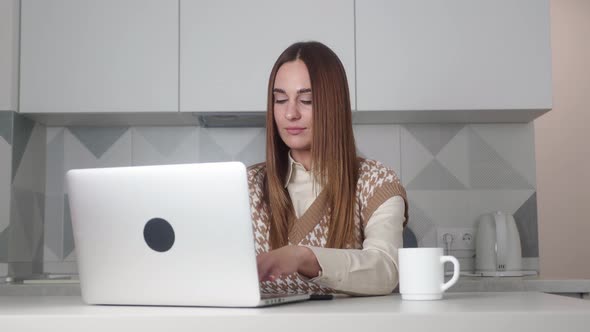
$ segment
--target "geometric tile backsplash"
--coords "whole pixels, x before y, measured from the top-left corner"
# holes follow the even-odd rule
[[[5,275],[8,270],[7,259],[8,261],[8,228],[10,221],[10,199],[11,195],[12,149],[12,126],[13,112],[0,112],[0,276]]]
[[[538,243],[536,209],[536,195],[534,141],[533,124],[413,124],[401,126],[401,177],[409,196],[411,217],[418,239],[422,238],[422,245],[437,245],[435,228],[450,227],[475,227],[479,215],[499,210],[514,214],[520,229],[524,257],[538,257]]]
[[[480,214],[499,210],[514,214],[520,231],[524,257],[538,257],[534,139],[533,123],[512,124],[414,124],[392,125],[354,125],[355,137],[360,156],[379,160],[396,171],[408,192],[410,203],[410,228],[416,237],[419,246],[437,246],[437,232],[442,227],[474,227]],[[75,258],[67,196],[64,185],[64,174],[68,169],[78,168],[185,163],[238,160],[248,165],[264,160],[265,128],[209,128],[186,126],[182,127],[48,127],[46,131],[46,145],[44,261],[44,271],[58,273],[75,271]],[[5,143],[0,137],[0,161]],[[0,218],[0,234],[5,226]],[[0,240],[0,257],[2,257],[2,244]]]
[[[0,252],[0,273],[15,275],[35,275],[43,272],[43,257],[44,245],[43,241],[44,223],[45,186],[46,153],[45,152],[46,130],[45,126],[38,124],[26,117],[14,112],[0,112]]]

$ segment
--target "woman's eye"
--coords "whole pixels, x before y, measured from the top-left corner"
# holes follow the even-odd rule
[[[277,104],[283,104],[288,100],[286,99],[276,99],[275,102]]]
[[[305,105],[311,105],[312,103],[312,101],[310,100],[301,100],[301,104],[302,103]]]

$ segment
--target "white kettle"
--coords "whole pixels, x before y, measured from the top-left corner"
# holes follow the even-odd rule
[[[513,216],[498,211],[490,214],[485,214],[480,217],[476,233],[476,242],[475,273],[484,276],[520,276],[524,275],[522,268],[522,251],[519,233]]]

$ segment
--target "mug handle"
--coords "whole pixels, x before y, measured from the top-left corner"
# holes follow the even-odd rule
[[[445,262],[449,262],[453,263],[453,275],[451,279],[447,282],[442,285],[441,286],[441,291],[443,292],[445,291],[456,283],[459,279],[460,267],[459,261],[453,256],[440,256],[440,261],[443,265],[443,267]]]

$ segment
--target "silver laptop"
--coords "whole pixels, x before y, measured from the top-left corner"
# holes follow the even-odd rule
[[[83,301],[90,304],[162,305],[239,307],[252,307],[306,300],[310,295],[301,295],[263,298],[259,286],[253,230],[250,209],[246,167],[240,162],[212,163],[69,170],[66,177]]]

